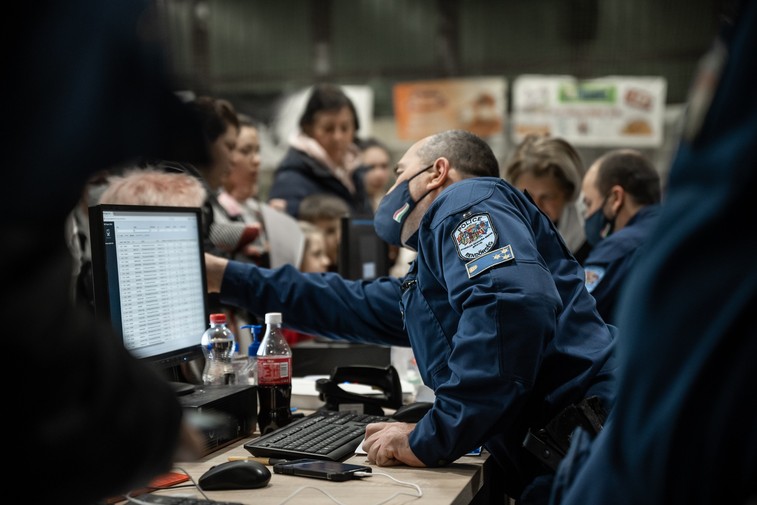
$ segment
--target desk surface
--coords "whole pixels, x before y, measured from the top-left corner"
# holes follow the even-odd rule
[[[272,473],[272,479],[265,488],[246,490],[206,491],[207,496],[213,500],[238,502],[253,505],[277,505],[301,487],[310,486],[326,490],[345,505],[370,505],[385,500],[397,492],[417,493],[414,488],[400,485],[383,475],[343,482],[333,482],[324,480],[276,474]],[[463,505],[470,503],[483,484],[483,470],[487,455],[480,456],[466,456],[446,467],[440,468],[413,468],[404,466],[388,467],[372,466],[374,472],[388,474],[399,480],[417,484],[423,490],[423,497],[415,500],[409,496],[399,496],[389,501],[388,505],[409,503]],[[243,445],[249,438],[225,447],[197,461],[176,464],[182,469],[188,472],[196,482],[203,473],[215,465],[227,461],[230,456],[251,456]],[[306,489],[286,503],[314,505],[334,505],[334,501],[317,490]],[[202,497],[197,489],[187,487],[157,492],[160,494]],[[367,464],[364,456],[353,456],[345,462],[359,464]]]

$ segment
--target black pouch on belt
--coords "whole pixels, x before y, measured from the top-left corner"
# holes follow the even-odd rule
[[[571,436],[576,427],[580,427],[594,437],[600,432],[605,421],[607,414],[599,398],[594,396],[584,399],[578,403],[570,405],[564,409],[543,428],[538,430],[529,429],[522,446],[555,472],[561,460],[567,452],[570,445]]]

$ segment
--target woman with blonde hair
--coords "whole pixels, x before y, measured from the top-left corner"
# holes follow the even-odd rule
[[[545,136],[528,135],[517,147],[505,168],[504,178],[518,189],[526,192],[555,225],[567,246],[581,264],[591,249],[585,238],[582,213],[578,209],[582,181],[586,170],[580,156],[573,146],[564,139]]]

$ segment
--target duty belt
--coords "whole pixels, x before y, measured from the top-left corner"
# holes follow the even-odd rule
[[[560,462],[567,452],[570,445],[571,437],[576,427],[580,427],[593,436],[601,431],[607,415],[600,399],[596,395],[585,399],[578,403],[570,405],[563,410],[543,428],[537,430],[529,429],[522,446],[552,470],[556,471]]]

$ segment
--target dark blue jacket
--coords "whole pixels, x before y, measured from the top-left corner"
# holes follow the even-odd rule
[[[362,179],[363,170],[356,170],[353,174],[353,181],[355,188],[354,194],[331,173],[328,168],[315,159],[300,150],[290,147],[274,173],[274,179],[269,192],[269,199],[286,199],[286,212],[294,217],[298,217],[300,203],[305,197],[315,194],[329,194],[341,198],[348,205],[351,214],[362,215],[372,215],[372,210],[366,199]]]
[[[754,502],[757,492],[757,286],[755,215],[757,176],[757,1],[744,2],[741,16],[724,30],[722,39],[715,45],[694,85],[694,97],[690,100],[683,139],[671,168],[666,198],[657,224],[621,295],[618,318],[621,335],[618,345],[621,371],[617,400],[610,421],[591,446],[582,436],[574,436],[570,457],[564,460],[557,475],[552,503],[562,505],[671,505],[740,504]]]
[[[650,233],[657,220],[661,206],[657,204],[642,208],[629,221],[625,227],[602,240],[593,248],[584,262],[584,266],[586,274],[586,287],[596,300],[598,311],[605,321],[611,324],[615,324],[615,311],[617,299],[624,282]]]
[[[411,450],[428,466],[446,465],[482,443],[505,470],[508,494],[515,496],[543,470],[520,446],[529,427],[541,427],[567,405],[593,394],[599,395],[609,407],[613,400],[612,333],[595,310],[594,300],[584,287],[583,270],[570,254],[551,222],[519,191],[498,178],[472,178],[454,184],[445,190],[429,208],[420,225],[418,255],[405,279],[383,278],[373,281],[347,281],[334,274],[302,274],[293,268],[267,270],[232,262],[226,270],[221,293],[224,302],[246,307],[253,312],[283,311],[285,323],[309,334],[389,345],[412,346],[424,383],[435,391],[434,406],[410,435]]]

